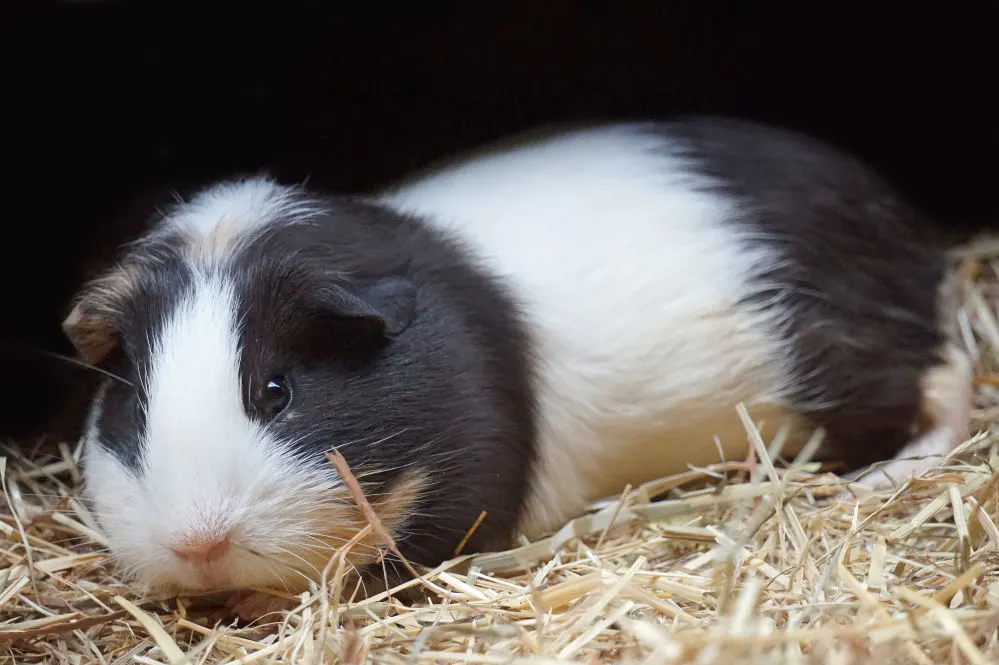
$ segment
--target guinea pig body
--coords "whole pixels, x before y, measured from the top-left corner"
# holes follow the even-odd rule
[[[578,514],[584,502],[621,492],[622,487],[701,465],[746,457],[746,431],[734,407],[742,401],[768,436],[785,424],[792,429],[788,452],[795,452],[817,426],[826,429],[824,453],[837,455],[852,469],[914,454],[939,455],[964,438],[970,400],[971,363],[946,339],[947,299],[943,257],[930,225],[871,170],[837,150],[801,135],[738,121],[704,118],[671,123],[628,123],[566,132],[479,154],[416,177],[385,194],[380,200],[462,238],[517,297],[535,360],[538,456],[521,529],[532,536]],[[863,482],[882,486],[889,476],[900,482],[921,464],[900,459]]]
[[[125,251],[118,266],[85,288],[64,327],[84,356],[124,379],[104,383],[94,401],[84,439],[85,486],[114,553],[139,582],[181,590],[302,585],[365,523],[323,452],[340,449],[407,557],[429,565],[448,557],[482,511],[487,513],[466,549],[507,547],[520,532],[534,537],[625,486],[714,461],[745,458],[747,439],[735,407],[742,402],[767,435],[787,424],[791,452],[819,427],[826,429],[826,450],[855,467],[894,459],[894,476],[920,468],[900,458],[912,451],[942,455],[965,435],[971,365],[947,337],[944,261],[926,222],[862,164],[806,137],[743,122],[694,118],[679,122],[615,124],[525,139],[442,165],[370,197],[324,197],[259,178],[221,183],[169,211]],[[374,535],[354,546],[349,557],[359,567],[373,562],[378,544]]]

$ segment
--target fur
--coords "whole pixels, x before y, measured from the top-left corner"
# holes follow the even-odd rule
[[[365,523],[324,454],[335,447],[343,452],[381,517],[412,560],[432,562],[448,555],[486,506],[491,513],[469,545],[489,549],[507,542],[514,528],[534,440],[526,352],[515,309],[503,289],[481,276],[452,241],[384,208],[345,198],[320,198],[258,178],[226,183],[170,210],[146,237],[128,247],[118,268],[131,274],[116,291],[104,288],[113,271],[80,296],[77,307],[101,322],[85,338],[117,330],[101,363],[124,381],[107,381],[94,402],[85,442],[85,487],[117,559],[140,582],[159,589],[206,591],[226,587],[273,586],[293,591],[318,578],[329,557]],[[251,402],[254,387],[274,373],[290,378],[293,398],[287,410],[266,424],[255,417]],[[232,546],[225,561],[186,562],[172,552],[190,542],[227,538]],[[348,558],[358,569],[372,563],[382,543],[374,537],[354,548]],[[243,223],[243,230],[215,227],[202,217],[206,208],[225,224]],[[262,192],[280,198],[245,207],[241,204]],[[230,196],[234,205],[213,207]]]
[[[968,364],[942,331],[942,255],[919,216],[861,163],[804,137],[746,123],[697,118],[674,123],[624,123],[528,137],[442,164],[368,197],[322,197],[259,177],[223,183],[172,209],[113,269],[83,292],[66,329],[72,340],[134,385],[109,381],[95,399],[86,439],[85,478],[103,527],[123,564],[148,583],[194,589],[215,585],[293,585],[315,573],[325,555],[362,523],[321,452],[340,447],[410,558],[432,565],[447,557],[483,509],[488,514],[466,549],[507,547],[519,533],[536,537],[627,484],[746,454],[746,436],[734,407],[741,401],[769,435],[785,424],[793,435],[789,453],[819,426],[830,432],[828,450],[854,467],[927,447],[943,453],[956,442],[967,404]],[[171,543],[212,530],[236,535],[229,563],[198,571],[170,553]],[[292,405],[268,425],[256,421],[246,395],[271,372],[292,377]],[[905,474],[920,467],[895,460]]]
[[[780,261],[775,248],[751,243],[753,228],[730,223],[740,212],[731,199],[711,192],[691,161],[664,152],[664,138],[643,124],[626,124],[558,134],[505,150],[499,148],[446,167],[386,192],[379,200],[463,237],[483,257],[491,272],[508,282],[521,301],[538,364],[539,456],[522,530],[532,537],[579,513],[587,502],[654,475],[719,460],[713,438],[718,435],[729,456],[744,455],[745,437],[733,406],[739,401],[774,418],[783,417],[784,390],[790,383],[786,344],[773,334],[782,310],[749,305],[758,268]]]

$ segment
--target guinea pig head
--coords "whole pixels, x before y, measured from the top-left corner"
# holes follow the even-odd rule
[[[359,205],[333,206],[263,181],[251,181],[236,189],[215,188],[167,213],[153,231],[128,247],[116,267],[84,287],[63,327],[83,358],[110,374],[95,396],[84,436],[85,491],[117,563],[133,580],[150,589],[193,592],[252,587],[299,589],[317,579],[331,557],[368,523],[324,453],[341,449],[386,528],[399,530],[427,487],[422,467],[408,463],[407,425],[414,423],[407,384],[432,390],[432,383],[404,354],[418,309],[418,289],[407,273],[405,252],[388,239],[399,218]],[[374,530],[344,555],[357,568],[377,560],[382,543]]]

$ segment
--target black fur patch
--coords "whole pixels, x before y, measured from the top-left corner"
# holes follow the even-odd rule
[[[416,470],[431,480],[419,504],[399,531],[400,545],[407,558],[432,565],[449,556],[482,511],[489,513],[468,545],[470,549],[506,546],[516,524],[534,454],[534,429],[527,339],[511,297],[470,263],[466,252],[418,222],[354,199],[327,199],[325,215],[306,223],[273,226],[241,253],[234,266],[241,303],[244,384],[250,386],[275,374],[286,375],[292,386],[292,404],[270,425],[277,436],[298,442],[305,463],[328,465],[323,452],[338,447],[370,493],[391,492],[402,471]],[[401,330],[387,330],[342,304],[345,291],[405,320]]]
[[[940,363],[943,338],[938,312],[938,288],[945,274],[943,250],[928,220],[899,197],[891,186],[864,164],[834,148],[798,134],[734,120],[703,117],[659,125],[659,129],[695,162],[695,169],[717,180],[716,191],[744,202],[746,213],[734,222],[751,225],[755,236],[786,259],[762,270],[758,278],[773,286],[760,296],[762,302],[777,297],[781,309],[794,313],[784,334],[791,343],[793,376],[799,383],[793,398],[804,415],[827,430],[827,441],[852,469],[893,456],[908,440],[921,412],[920,379],[929,368]]]
[[[152,350],[149,345],[191,287],[191,273],[178,248],[169,238],[146,247],[144,253],[155,253],[157,260],[136,271],[129,296],[114,302],[110,315],[117,334],[117,345],[99,366],[120,379],[107,381],[101,411],[95,424],[102,446],[113,454],[129,469],[137,475],[142,473],[142,445],[145,430],[146,380],[149,373]]]

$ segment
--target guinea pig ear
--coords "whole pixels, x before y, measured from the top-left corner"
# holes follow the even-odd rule
[[[92,365],[96,364],[105,359],[117,345],[117,332],[110,314],[98,307],[86,296],[77,301],[68,315],[62,322],[62,330],[83,360]]]
[[[322,310],[339,318],[362,320],[366,323],[374,324],[382,335],[389,337],[399,336],[412,322],[416,313],[416,287],[410,280],[399,276],[387,276],[372,281],[343,283],[321,289],[319,306]]]

